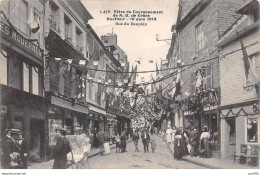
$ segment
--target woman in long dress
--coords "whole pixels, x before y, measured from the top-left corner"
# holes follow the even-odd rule
[[[179,128],[175,134],[174,139],[174,158],[178,159],[182,158],[183,154],[183,140],[182,136],[181,131]]]
[[[209,142],[210,135],[206,126],[203,127],[203,132],[201,133],[200,140],[200,147],[201,157],[207,158],[211,157],[211,152]]]

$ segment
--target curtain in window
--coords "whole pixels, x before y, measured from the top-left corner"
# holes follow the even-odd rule
[[[39,95],[39,79],[38,68],[34,67],[33,69],[32,67],[32,93],[36,95]]]
[[[29,92],[30,83],[29,85],[30,81],[29,80],[30,77],[29,76],[30,72],[28,64],[27,66],[26,63],[23,63],[23,90],[27,92]]]

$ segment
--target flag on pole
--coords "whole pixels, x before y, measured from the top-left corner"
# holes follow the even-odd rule
[[[245,75],[246,79],[250,78],[250,80],[251,80],[253,84],[257,84],[259,81],[259,80],[257,76],[254,71],[253,71],[251,67],[252,67],[252,65],[247,54],[246,50],[242,41],[239,34],[238,35],[238,31],[236,31],[240,42],[243,55],[243,59],[242,57],[244,63]]]

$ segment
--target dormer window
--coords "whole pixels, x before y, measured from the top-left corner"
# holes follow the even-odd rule
[[[248,22],[248,26],[254,24],[255,22],[259,20],[259,4],[257,0],[252,0],[248,2],[241,7],[236,13],[246,15],[250,16],[249,17]]]

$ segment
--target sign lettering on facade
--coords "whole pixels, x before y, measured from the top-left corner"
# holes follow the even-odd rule
[[[40,56],[41,57],[43,57],[43,50],[38,46],[29,40],[24,37],[20,34],[7,25],[5,24],[1,21],[1,34],[6,36],[10,39],[15,41],[15,42],[19,43],[20,46],[24,47],[34,53]]]

